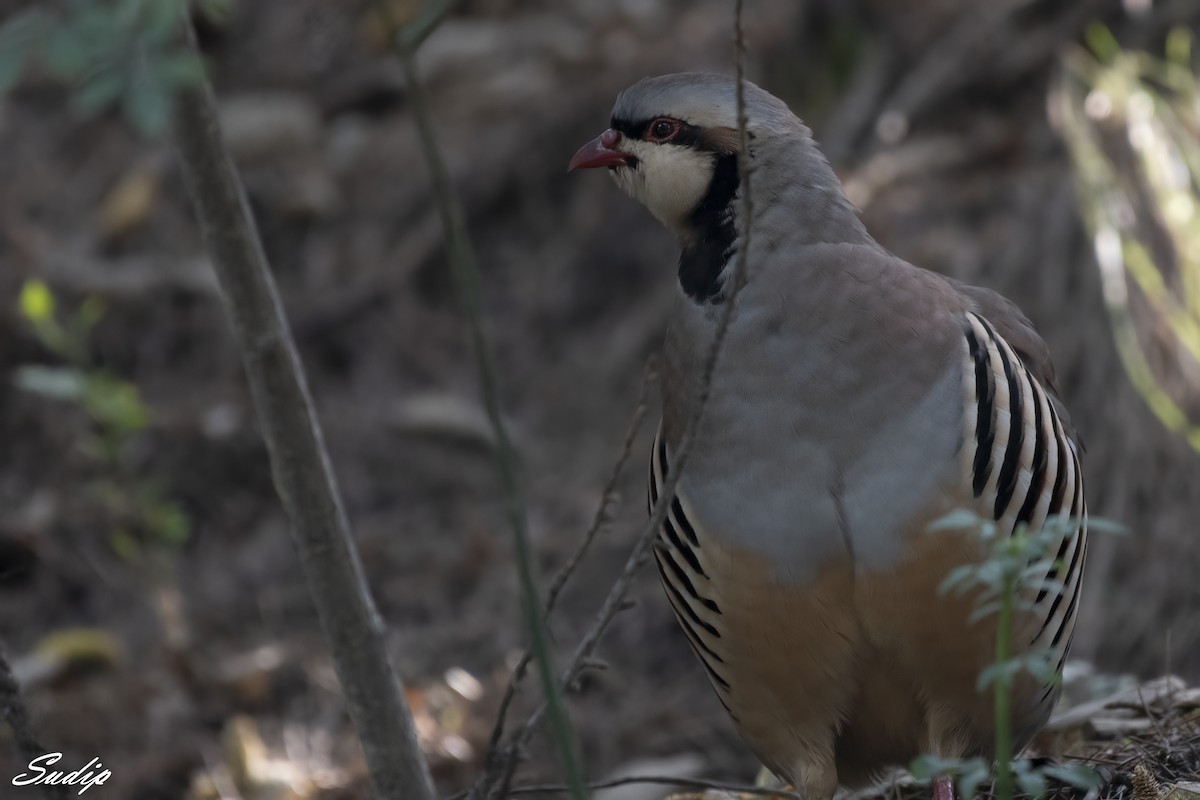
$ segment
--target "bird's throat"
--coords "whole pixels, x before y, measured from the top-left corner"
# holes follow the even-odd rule
[[[722,154],[714,157],[713,174],[707,191],[691,215],[690,226],[694,235],[684,242],[679,262],[678,275],[681,288],[694,302],[718,304],[723,300],[723,275],[733,253],[737,235],[734,204],[739,185],[736,154]]]

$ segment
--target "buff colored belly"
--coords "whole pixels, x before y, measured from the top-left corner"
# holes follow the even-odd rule
[[[848,562],[828,570],[803,586],[788,584],[784,571],[757,555],[727,550],[710,538],[701,547],[708,588],[721,611],[715,622],[720,637],[706,639],[721,659],[720,670],[729,686],[717,688],[743,735],[770,769],[819,797],[840,785],[860,786],[889,766],[904,765],[924,751],[951,757],[970,755],[991,747],[991,699],[975,690],[977,674],[991,661],[995,630],[987,623],[969,623],[973,599],[942,595],[937,589],[949,570],[975,557],[972,542],[941,532],[918,537],[912,560],[891,571],[855,576]],[[1018,690],[1032,695],[1037,686],[1019,685]]]

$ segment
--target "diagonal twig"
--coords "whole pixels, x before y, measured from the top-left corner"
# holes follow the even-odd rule
[[[617,504],[616,485],[632,452],[632,447],[646,412],[646,394],[648,385],[655,380],[655,367],[648,363],[632,417],[617,460],[601,493],[601,500],[590,525],[578,547],[554,578],[547,593],[545,612],[547,618],[552,613],[561,592],[589,550],[597,535],[610,520]]]
[[[418,741],[399,678],[392,667],[384,641],[383,625],[371,597],[351,535],[308,387],[273,278],[239,178],[221,138],[212,88],[206,81],[180,93],[176,100],[173,136],[181,170],[216,274],[247,376],[256,413],[269,454],[275,485],[288,516],[293,540],[345,694],[347,709],[356,726],[376,794],[384,800],[433,800],[433,784]],[[185,16],[186,46],[196,53],[195,33]]]
[[[434,131],[432,119],[416,62],[413,46],[430,33],[446,16],[453,3],[442,2],[417,19],[423,27],[413,33],[401,28],[396,31],[395,41],[407,80],[410,104],[419,139],[434,188],[434,197],[443,226],[452,274],[465,312],[477,372],[486,412],[496,440],[496,466],[500,477],[508,521],[514,540],[523,614],[531,641],[530,648],[541,678],[543,691],[571,796],[576,800],[586,800],[573,734],[556,682],[548,638],[534,577],[525,504],[517,473],[517,457],[501,414],[496,372],[482,322],[478,270],[462,210],[453,191],[450,177]]]
[[[547,594],[544,614],[547,624],[561,592],[589,550],[595,538],[610,520],[617,501],[616,485],[632,452],[632,447],[646,412],[646,389],[655,378],[655,368],[648,363],[635,408],[620,453],[601,494],[601,499],[590,526],[574,552],[556,575]],[[498,708],[484,762],[489,763],[494,759],[502,738],[509,709],[532,658],[532,652],[526,650],[511,674]]]
[[[431,34],[446,20],[459,4],[459,0],[430,0],[415,16],[396,31],[396,39],[398,48],[403,52],[414,53]]]

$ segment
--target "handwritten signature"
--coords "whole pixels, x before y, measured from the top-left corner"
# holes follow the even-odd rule
[[[56,764],[62,757],[62,753],[46,753],[34,759],[28,765],[29,773],[21,773],[12,779],[12,786],[27,786],[43,784],[50,785],[64,785],[79,786],[78,795],[82,795],[94,785],[101,785],[111,776],[111,772],[103,766],[99,758],[93,758],[85,766],[73,771],[49,770],[45,767]]]

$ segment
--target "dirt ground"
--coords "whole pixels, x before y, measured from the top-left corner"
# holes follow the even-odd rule
[[[209,796],[204,782],[238,775],[238,761],[302,771],[303,797],[367,797],[360,758],[271,481],[244,378],[169,146],[134,135],[115,115],[76,120],[61,89],[36,75],[0,101],[0,640],[22,677],[41,737],[73,767],[99,755],[114,777],[88,796],[147,799]],[[399,65],[383,46],[370,2],[238,1],[233,20],[201,31],[226,127],[303,359],[363,561],[443,793],[464,789],[477,774],[501,688],[523,644],[515,570],[463,320],[457,308]],[[1050,2],[998,2],[979,12],[947,0],[760,0],[746,4],[750,77],[785,99],[811,124],[876,239],[912,262],[1003,291],[1023,307],[1050,343],[1067,402],[1086,441],[1089,511],[1128,525],[1130,535],[1095,541],[1074,653],[1104,672],[1200,679],[1200,456],[1162,429],[1129,384],[1116,357],[1088,241],[1079,221],[1067,157],[1045,109],[1062,52],[1081,43],[1088,24],[1107,23],[1124,46],[1159,50],[1169,25],[1200,23],[1191,3]],[[730,2],[469,0],[426,43],[420,59],[455,184],[463,200],[481,268],[488,328],[523,469],[538,570],[548,580],[587,528],[627,427],[675,288],[675,245],[653,220],[599,174],[564,174],[572,151],[604,128],[615,92],[644,75],[689,69],[732,70]],[[608,669],[589,673],[569,702],[588,775],[602,776],[637,759],[687,757],[694,773],[747,781],[755,772],[647,569],[599,652]],[[44,279],[64,310],[97,296],[106,310],[86,342],[88,362],[138,386],[152,420],[119,454],[121,474],[152,482],[187,515],[188,540],[162,560],[117,554],[113,510],[91,490],[107,469],[84,448],[93,425],[80,407],[15,388],[19,368],[58,363],[19,316],[15,298],[27,278]],[[652,386],[649,413],[618,489],[624,501],[568,590],[551,624],[560,653],[569,651],[618,572],[644,516],[643,457],[658,411]],[[537,740],[519,780],[557,779],[552,748]],[[19,768],[0,730],[0,798]],[[537,694],[530,685],[514,716],[523,720]],[[122,207],[121,190],[144,198]]]

